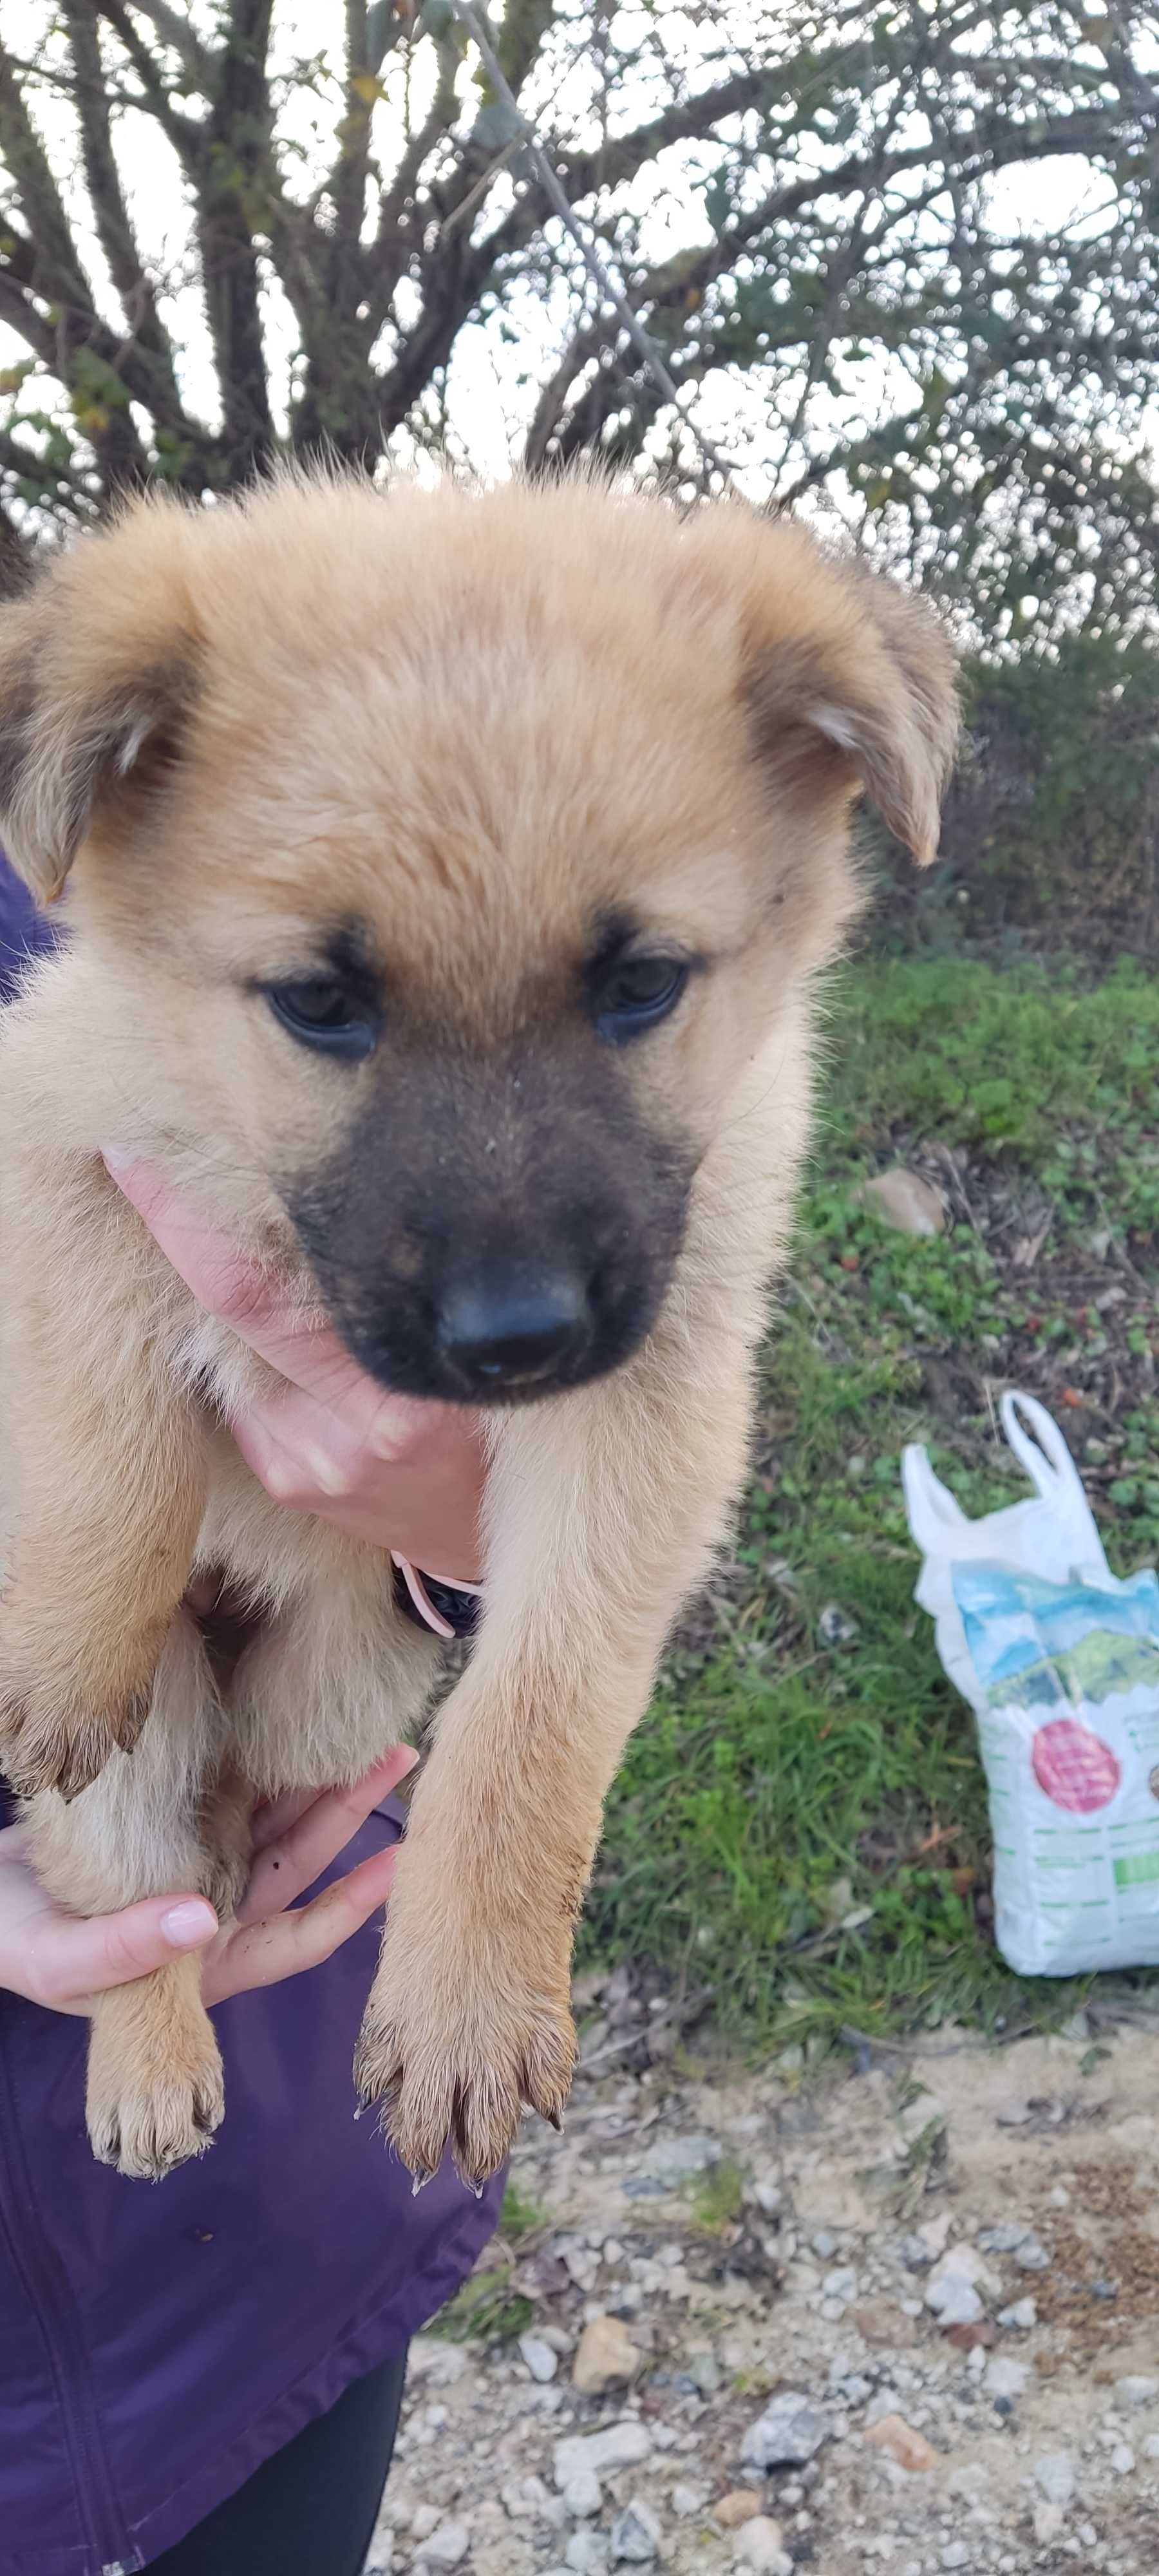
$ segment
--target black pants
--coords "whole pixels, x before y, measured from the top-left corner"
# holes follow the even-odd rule
[[[360,2576],[375,2526],[394,2443],[405,2372],[405,2355],[352,2384],[329,2413],[311,2423],[181,2542],[150,2565],[156,2576]]]

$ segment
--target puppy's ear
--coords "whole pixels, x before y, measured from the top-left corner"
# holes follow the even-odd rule
[[[30,595],[0,611],[0,845],[41,904],[54,901],[85,839],[105,820],[127,821],[174,761],[195,685],[196,648],[188,602],[170,540],[178,539],[182,512],[152,502],[135,505],[108,533],[84,538],[41,577]]]
[[[890,582],[828,557],[800,527],[776,523],[759,528],[749,580],[743,646],[744,684],[761,760],[787,783],[841,776],[860,783],[890,829],[924,866],[937,854],[941,800],[953,760],[959,728],[955,657],[940,624],[925,605]]]

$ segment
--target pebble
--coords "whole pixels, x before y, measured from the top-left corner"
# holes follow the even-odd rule
[[[414,2510],[410,2523],[411,2537],[422,2543],[437,2527],[441,2518],[439,2509],[431,2505],[419,2504]]]
[[[1121,2404],[1136,2407],[1142,2407],[1151,2404],[1159,2394],[1159,2380],[1143,2375],[1130,2374],[1116,2380],[1114,2384],[1114,2395]]]
[[[657,2516],[646,2503],[634,2497],[613,2521],[610,2536],[610,2556],[613,2564],[622,2562],[640,2564],[647,2563],[656,2556],[662,2531]]]
[[[944,2326],[972,2324],[982,2319],[984,2311],[982,2302],[974,2286],[959,2273],[950,2272],[940,2274],[931,2280],[925,2292],[925,2304]]]
[[[1034,2463],[1033,2475],[1042,2495],[1048,2503],[1064,2507],[1069,2504],[1075,2492],[1076,2478],[1076,2464],[1072,2454],[1064,2451],[1045,2455]]]
[[[1032,2527],[1036,2541],[1043,2546],[1048,2546],[1061,2536],[1065,2523],[1064,2509],[1058,2504],[1040,2501],[1034,2505],[1032,2513]]]
[[[1028,2296],[998,2312],[997,2323],[1004,2328],[1028,2331],[1034,2328],[1037,2323],[1037,2309],[1034,2299]]]
[[[943,2569],[951,2571],[968,2568],[970,2561],[970,2550],[967,2544],[961,2541],[954,2541],[943,2547],[940,2554],[940,2564]]]
[[[577,2470],[569,2480],[563,2492],[563,2503],[568,2514],[576,2520],[584,2520],[599,2514],[602,2504],[602,2490],[599,2478],[591,2468]]]
[[[542,2384],[550,2383],[555,2377],[559,2364],[559,2356],[548,2343],[529,2331],[520,2336],[518,2347],[522,2358],[533,2380]]]
[[[1014,2261],[1020,2269],[1037,2272],[1049,2269],[1050,2257],[1035,2233],[1029,2232],[1014,2250]]]
[[[566,2566],[577,2576],[606,2576],[609,2560],[609,2545],[606,2537],[589,2529],[584,2529],[573,2534],[568,2541],[565,2551]]]
[[[992,2397],[1016,2400],[1024,2394],[1030,2377],[1030,2365],[1002,2355],[993,2355],[985,2366],[985,2387]]]
[[[713,2519],[725,2529],[737,2527],[761,2514],[761,2500],[759,2494],[749,2487],[729,2491],[711,2506]]]
[[[829,2434],[828,2420],[800,2392],[790,2392],[774,2398],[744,2436],[741,2454],[742,2460],[764,2470],[786,2465],[800,2465],[813,2458]]]
[[[888,2414],[880,2417],[864,2434],[866,2442],[886,2452],[903,2469],[912,2473],[928,2471],[937,2464],[938,2455],[923,2435],[896,2414]]]
[[[783,2549],[781,2529],[778,2523],[770,2517],[759,2515],[740,2528],[735,2542],[733,2555],[734,2565],[740,2568],[761,2571],[761,2576],[794,2576],[794,2562]]]
[[[601,2312],[590,2318],[585,2326],[575,2353],[571,2374],[573,2385],[584,2394],[598,2394],[617,2382],[630,2380],[639,2367],[643,2356],[620,2318]]]
[[[674,2136],[658,2143],[645,2158],[643,2168],[644,2178],[675,2186],[695,2178],[720,2161],[723,2150],[718,2139],[703,2134]]]
[[[588,2470],[597,2476],[639,2463],[648,2458],[654,2446],[646,2425],[629,2417],[588,2436],[571,2436],[556,2442],[554,2454],[554,2475],[557,2488],[563,2490],[580,2470]]]
[[[447,2520],[439,2522],[435,2530],[424,2540],[418,2553],[419,2559],[427,2564],[450,2569],[457,2567],[467,2555],[471,2537],[469,2527],[461,2521]]]
[[[1145,2437],[1142,2444],[1143,2456],[1151,2461],[1159,2460],[1159,2434],[1150,2434]]]
[[[1112,2466],[1118,2475],[1127,2475],[1133,2472],[1135,2465],[1135,2454],[1133,2448],[1124,2442],[1114,2445],[1110,2455]]]

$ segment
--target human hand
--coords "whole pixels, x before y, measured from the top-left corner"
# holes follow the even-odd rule
[[[471,1585],[481,1577],[479,1523],[484,1477],[483,1437],[478,1417],[458,1407],[393,1395],[360,1370],[335,1333],[280,1308],[275,1283],[213,1230],[167,1181],[148,1170],[106,1153],[106,1168],[201,1306],[271,1365],[286,1382],[231,1423],[232,1434],[254,1475],[276,1501],[323,1518],[352,1537],[399,1553],[432,1575]]]
[[[400,1745],[355,1786],[308,1798],[294,1792],[257,1810],[252,1829],[253,1859],[249,1884],[236,1919],[222,1927],[207,1900],[188,1892],[151,1897],[119,1912],[89,1919],[75,1917],[56,1904],[35,1876],[28,1856],[28,1828],[19,1824],[0,1830],[0,1986],[48,2008],[86,2016],[94,1993],[137,1979],[196,1949],[204,1954],[203,1995],[208,2004],[291,1977],[324,1962],[386,1902],[397,1856],[393,1846],[373,1854],[303,1907],[287,1911],[333,1861],[370,1814],[415,1765],[414,1751]]]

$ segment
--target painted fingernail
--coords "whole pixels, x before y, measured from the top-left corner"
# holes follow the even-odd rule
[[[161,1930],[167,1942],[176,1949],[191,1949],[199,1946],[212,1937],[218,1928],[217,1917],[207,1902],[199,1899],[191,1899],[175,1905],[162,1917]]]

